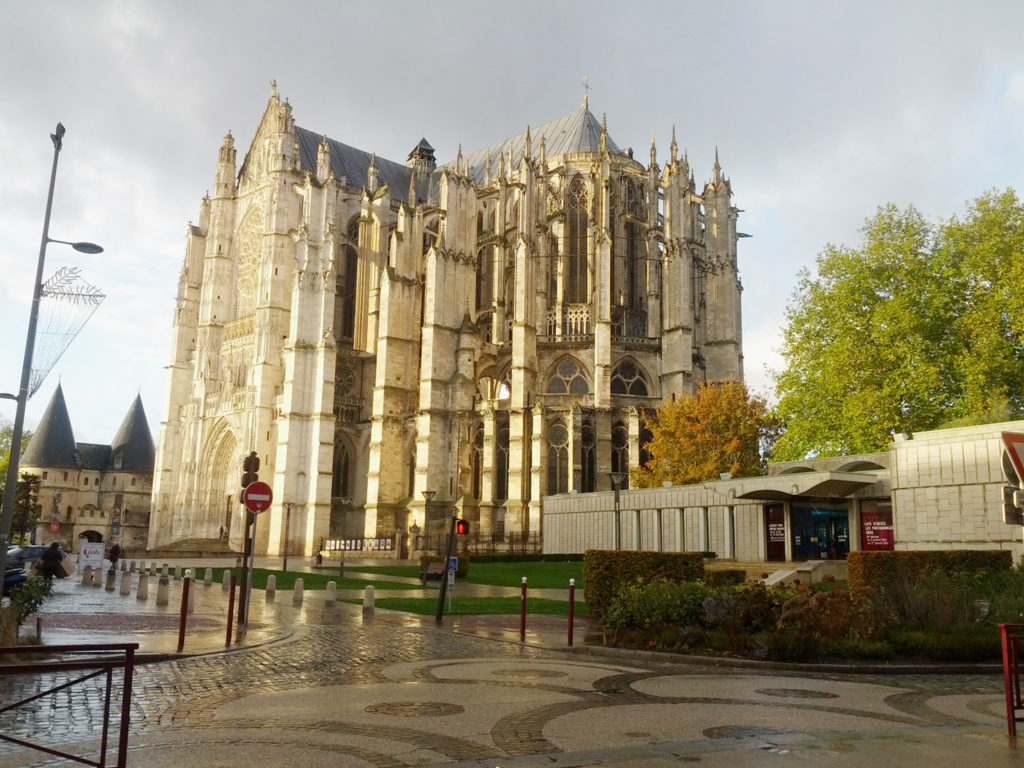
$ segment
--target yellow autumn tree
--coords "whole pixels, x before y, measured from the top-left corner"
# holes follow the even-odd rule
[[[636,487],[657,487],[668,481],[678,485],[692,484],[719,478],[723,472],[736,477],[759,475],[764,472],[764,460],[780,431],[777,421],[762,398],[751,395],[743,383],[734,381],[700,385],[693,395],[681,397],[663,404],[654,416],[644,419],[653,437],[645,447],[651,458],[645,465],[631,471],[631,486]]]

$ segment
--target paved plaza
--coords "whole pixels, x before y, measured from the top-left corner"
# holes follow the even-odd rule
[[[180,587],[172,584],[170,605],[164,607],[69,580],[58,582],[58,593],[43,616],[43,640],[52,643],[133,639],[151,657],[135,671],[128,765],[152,768],[305,765],[378,768],[429,766],[532,768],[543,766],[774,766],[791,765],[870,766],[920,764],[930,768],[1019,765],[1022,755],[1007,737],[1001,675],[996,670],[971,674],[854,674],[838,669],[733,668],[668,661],[649,654],[614,654],[585,647],[566,648],[565,619],[529,618],[527,642],[519,642],[518,616],[482,621],[446,619],[444,624],[380,610],[366,616],[358,604],[325,605],[322,592],[308,592],[300,607],[283,591],[271,602],[255,591],[249,633],[224,651],[224,594],[219,585],[199,586],[184,656],[174,656]],[[0,717],[1,732],[97,757],[103,685],[91,680]],[[0,745],[0,768],[71,765],[66,760],[20,747]],[[0,696],[5,701],[39,689],[40,680],[27,676],[0,678]]]

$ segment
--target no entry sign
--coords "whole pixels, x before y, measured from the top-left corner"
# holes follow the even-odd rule
[[[1016,470],[1018,481],[1024,481],[1024,434],[1008,432],[1002,432],[1001,437],[1004,447],[1014,469]]]
[[[273,494],[271,486],[265,482],[261,481],[257,481],[248,485],[242,492],[243,502],[247,510],[254,513],[258,513],[264,511],[270,507],[273,499]]]

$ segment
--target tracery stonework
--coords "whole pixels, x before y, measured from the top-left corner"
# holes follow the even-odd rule
[[[646,167],[618,145],[587,107],[440,166],[425,138],[399,164],[298,126],[275,88],[242,163],[229,133],[219,151],[213,197],[202,199],[198,224],[190,226],[175,312],[168,399],[158,446],[150,531],[152,548],[189,538],[216,538],[223,527],[233,548],[240,549],[243,523],[238,484],[243,456],[255,450],[276,499],[257,527],[257,553],[313,554],[322,539],[385,539],[393,544],[381,556],[409,556],[419,547],[437,548],[453,512],[472,521],[474,537],[536,545],[545,495],[611,489],[610,476],[640,462],[642,411],[701,382],[743,378],[735,206],[716,156],[711,179],[698,189],[674,138],[661,164],[653,145]]]

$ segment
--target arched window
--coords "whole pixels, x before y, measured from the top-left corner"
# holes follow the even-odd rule
[[[587,303],[589,294],[588,275],[588,212],[586,183],[578,176],[572,180],[568,190],[566,231],[567,229],[565,284],[564,292],[566,303]]]
[[[613,426],[611,435],[612,439],[611,470],[614,473],[628,473],[629,469],[629,436],[627,427],[621,422],[618,422]],[[620,485],[620,488],[628,488],[628,475],[624,484]]]
[[[569,435],[564,423],[560,419],[551,423],[548,428],[548,467],[547,494],[553,495],[567,492],[569,487],[568,472],[569,467],[568,452]]]
[[[628,179],[625,184],[626,188],[626,210],[627,214],[635,218],[640,219],[646,218],[646,206],[644,198],[645,196],[643,186],[632,180]]]
[[[496,413],[495,425],[496,431],[494,493],[494,500],[499,503],[508,499],[509,439],[509,415],[507,411]]]
[[[647,446],[653,441],[653,434],[646,424],[645,420],[641,417],[640,424],[639,441],[640,445],[639,458],[639,466],[646,466],[652,458]]]
[[[340,441],[335,444],[334,453],[332,487],[332,498],[338,498],[351,499],[352,495],[352,466],[351,457],[347,445]]]
[[[550,394],[587,394],[589,390],[586,378],[578,362],[569,356],[559,362],[554,372],[549,378],[547,383],[546,392]]]
[[[476,276],[476,310],[491,308],[493,300],[493,283],[495,250],[494,246],[490,245],[480,249],[478,253],[478,260]]]
[[[549,236],[549,256],[548,263],[549,267],[548,284],[548,301],[550,305],[554,305],[558,298],[558,263],[559,255],[557,237]]]
[[[619,395],[642,396],[648,396],[648,387],[642,374],[634,363],[626,360],[619,363],[614,370],[611,381],[611,393]]]
[[[357,245],[359,224],[358,217],[353,217],[347,232],[348,243],[341,248],[339,265],[336,270],[336,299],[335,320],[336,338],[344,340],[352,340],[354,333],[358,259]]]
[[[592,492],[596,490],[596,432],[593,414],[588,414],[583,420],[581,427],[580,462],[581,468],[581,492]]]
[[[471,459],[471,494],[474,499],[481,500],[482,489],[484,448],[484,428],[482,424],[478,424],[474,432]]]
[[[641,308],[646,290],[645,251],[645,244],[642,237],[640,227],[632,222],[627,222],[625,226],[626,254],[626,299],[630,308]]]

